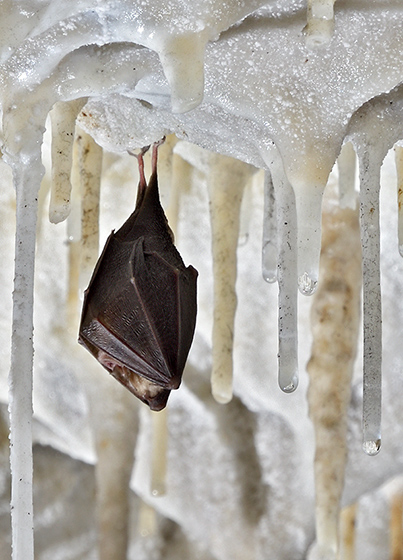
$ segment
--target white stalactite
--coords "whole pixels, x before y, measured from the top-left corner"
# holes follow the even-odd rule
[[[342,148],[337,162],[339,177],[338,183],[339,189],[339,203],[341,208],[350,208],[355,209],[357,204],[357,196],[355,191],[356,157],[355,151],[350,141],[349,143],[344,144]]]
[[[340,504],[344,483],[344,474],[347,457],[347,415],[351,397],[351,383],[358,339],[360,319],[361,266],[360,234],[358,209],[339,208],[335,192],[327,202],[324,208],[320,276],[319,288],[313,302],[311,314],[311,325],[313,336],[312,353],[307,368],[310,378],[308,397],[310,415],[314,426],[316,447],[315,460],[316,518],[316,543],[309,556],[310,560],[323,558],[336,560],[339,546],[339,522]]]
[[[50,113],[52,125],[52,178],[51,195],[49,211],[49,218],[52,223],[58,223],[65,220],[70,212],[71,185],[70,176],[72,165],[73,147],[75,135],[75,128],[76,118],[79,112],[82,108],[86,100],[79,99],[69,102],[57,102]]]
[[[237,269],[237,254],[240,220],[240,211],[244,187],[251,172],[251,168],[242,162],[218,155],[210,155],[210,171],[208,183],[210,200],[210,210],[212,234],[213,267],[214,281],[214,317],[212,341],[213,362],[211,382],[213,396],[219,403],[228,403],[232,397],[233,353],[233,346],[235,315],[237,300],[235,288]]]
[[[264,182],[264,210],[262,256],[262,272],[263,278],[270,283],[277,281],[277,255],[278,251],[277,228],[276,203],[272,178],[270,172],[266,170]]]
[[[397,176],[397,185],[398,213],[398,244],[399,252],[403,257],[403,147],[398,145],[395,148],[395,156]]]
[[[78,154],[78,160],[77,164],[79,169],[78,178],[80,182],[80,187],[82,200],[81,205],[81,237],[80,260],[80,279],[79,283],[81,289],[86,289],[99,255],[99,210],[100,188],[102,165],[102,148],[86,133],[80,130],[77,134]]]
[[[383,157],[379,162],[378,157],[372,158],[369,152],[364,147],[363,152],[359,154],[361,213],[360,211],[363,266],[363,373],[363,450],[370,455],[374,455],[379,452],[381,445],[382,380],[382,318],[380,272],[380,244],[379,211],[380,170]]]
[[[285,175],[280,157],[275,155],[271,168],[271,172],[275,194],[277,217],[277,236],[278,241],[277,274],[279,294],[278,303],[278,383],[283,392],[292,392],[298,387],[298,327],[297,323],[298,315],[297,260],[298,251],[297,238],[297,218],[294,192]]]
[[[402,91],[395,87],[401,82],[402,27],[396,24],[402,9],[391,2],[374,9],[340,3],[337,21],[341,22],[334,35],[334,0],[308,0],[306,38],[301,33],[303,22],[294,5],[282,1],[274,7],[261,0],[197,1],[195,7],[184,0],[171,0],[166,6],[157,1],[88,1],[2,1],[0,68],[4,153],[13,168],[17,198],[17,223],[10,397],[12,492],[13,560],[33,560],[32,509],[32,460],[31,445],[33,330],[32,320],[37,194],[42,173],[39,152],[46,115],[54,104],[55,181],[50,214],[55,223],[68,215],[70,143],[62,141],[74,128],[74,111],[79,109],[82,97],[89,97],[89,110],[81,116],[83,125],[102,145],[118,152],[150,142],[173,131],[180,138],[260,167],[271,166],[278,216],[278,255],[271,252],[266,276],[272,279],[276,260],[279,285],[279,383],[284,391],[293,391],[297,384],[297,284],[303,294],[314,293],[318,278],[321,200],[325,181],[358,108],[367,104],[374,136],[357,139],[360,161],[364,296],[364,447],[370,455],[379,451],[381,403],[381,318],[378,202],[380,159],[378,145],[401,140]],[[236,256],[243,185],[251,171],[247,164],[219,155],[211,157],[210,189],[214,256],[215,294],[213,345],[213,393],[219,402],[227,402],[232,396],[232,361],[236,292]],[[130,430],[136,420],[127,404],[109,411],[113,424],[105,428],[100,422],[105,412],[96,390],[91,405],[100,407],[94,415],[100,461],[97,472],[102,560],[127,558],[127,487],[136,436]],[[69,223],[71,275],[69,302],[77,284],[77,239],[82,235],[84,248],[81,287],[86,286],[98,253],[98,217],[101,150],[88,138],[92,147],[81,152],[81,171],[89,192],[84,196],[82,229],[73,218]],[[335,555],[335,510],[340,491],[340,469],[330,493],[322,490],[321,499],[332,507],[318,507],[318,549]],[[354,166],[351,147],[344,147],[339,161],[342,206],[352,206],[353,192],[342,177],[351,174]],[[273,139],[280,155],[272,167],[261,155]],[[335,409],[318,410],[322,430]],[[178,214],[177,193],[173,192],[171,208],[174,228]],[[154,439],[164,438],[165,422]],[[401,218],[399,222],[399,250],[402,246]],[[401,171],[400,153],[397,149],[397,169]],[[101,389],[106,401],[111,397],[108,390]],[[222,537],[216,533],[213,545]],[[114,459],[121,456],[124,466]]]
[[[308,47],[313,48],[319,47],[328,44],[332,38],[334,29],[334,6],[335,0],[308,0],[308,7],[306,31],[306,39]]]
[[[12,477],[11,496],[12,542],[12,560],[33,560],[34,556],[33,523],[32,466],[32,416],[33,332],[33,302],[37,207],[39,186],[43,175],[43,168],[39,157],[28,161],[20,160],[12,161],[14,180],[16,191],[16,221],[15,268],[13,303],[12,351],[9,381],[10,447],[10,460]]]

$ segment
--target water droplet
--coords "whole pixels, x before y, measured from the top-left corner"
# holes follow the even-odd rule
[[[275,283],[277,280],[277,276],[275,272],[263,270],[263,278],[266,282],[271,283]]]
[[[373,456],[378,454],[380,450],[381,446],[381,439],[379,439],[375,441],[371,440],[363,442],[363,449],[368,455]]]
[[[156,497],[163,496],[166,492],[165,485],[161,483],[156,483],[157,484],[154,484],[152,490],[151,488],[151,492],[152,496]]]
[[[295,391],[298,386],[298,375],[295,375],[292,380],[288,385],[284,386],[282,386],[280,385],[281,390],[285,393],[291,393]]]
[[[316,291],[317,285],[317,281],[310,277],[308,273],[304,272],[298,279],[298,285],[300,292],[304,295],[311,295]]]

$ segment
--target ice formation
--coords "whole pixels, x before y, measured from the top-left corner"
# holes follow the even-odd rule
[[[15,268],[9,401],[11,441],[13,560],[33,559],[32,448],[32,403],[34,268],[37,257],[35,335],[35,441],[51,445],[67,458],[38,450],[36,457],[52,457],[68,470],[67,456],[93,465],[96,457],[97,508],[93,526],[71,524],[76,541],[65,546],[65,534],[41,542],[40,530],[52,524],[43,512],[36,517],[37,557],[94,558],[96,525],[100,560],[134,557],[199,557],[206,560],[266,558],[268,549],[275,560],[336,558],[340,541],[346,559],[354,546],[362,558],[381,557],[375,543],[365,548],[366,506],[360,495],[374,488],[373,500],[399,515],[399,481],[380,489],[381,484],[400,473],[403,460],[398,425],[401,413],[396,395],[402,359],[398,342],[401,289],[394,279],[402,267],[391,255],[393,242],[382,254],[379,201],[382,162],[395,144],[398,192],[398,248],[403,247],[401,207],[403,112],[401,51],[403,46],[402,6],[389,1],[276,0],[272,2],[221,0],[147,2],[103,0],[2,0],[0,67],[3,159],[12,171],[16,197]],[[74,346],[79,292],[85,286],[97,256],[99,241],[128,210],[127,193],[134,199],[132,168],[122,154],[162,138],[169,137],[161,171],[167,213],[186,256],[196,256],[204,286],[199,296],[199,324],[186,382],[166,415],[148,416]],[[358,451],[360,438],[360,382],[353,376],[357,315],[349,318],[346,330],[338,312],[351,303],[336,303],[335,273],[320,287],[322,196],[338,156],[339,208],[335,230],[355,213],[355,153],[359,161],[363,297],[363,448],[372,456],[380,450],[382,408],[384,434],[393,433],[372,465]],[[297,365],[308,360],[309,338],[303,325],[309,299],[298,299],[298,291],[314,297],[314,314],[320,315],[323,296],[328,298],[334,317],[313,324],[309,403],[316,436],[316,545],[313,541],[313,437],[305,400],[306,377]],[[354,256],[344,264],[343,244],[357,243],[357,230],[346,230],[329,252],[324,236],[323,257],[342,264],[352,307],[357,307],[359,282]],[[4,224],[10,225],[10,175],[4,163]],[[41,215],[50,181],[49,220],[56,225],[67,219],[66,229],[49,230]],[[42,148],[45,127],[51,128],[51,182],[44,174],[48,143]],[[10,288],[6,225],[1,225],[4,242],[4,287]],[[134,535],[128,513],[134,504],[140,518],[140,538]],[[225,409],[212,401],[204,378],[211,369],[213,394],[219,402],[230,402]],[[278,299],[255,271],[256,261],[267,281],[278,281]],[[330,357],[338,335],[346,337],[340,356]],[[357,502],[342,514],[344,534],[338,532],[340,507]],[[383,257],[386,267],[382,307],[380,265]],[[2,322],[10,324],[10,302],[5,301]],[[168,548],[168,534],[177,534],[178,549]],[[255,241],[261,234],[264,198],[263,252]],[[323,400],[334,391],[339,399],[331,406]],[[348,536],[354,515],[358,519],[356,535]],[[249,232],[244,246],[238,239],[243,226]],[[207,215],[207,190],[210,199],[211,235]],[[278,348],[278,379],[272,373]],[[9,329],[5,328],[1,346],[6,348]],[[248,199],[250,219],[242,215]],[[63,235],[67,238],[66,255],[62,250]],[[332,264],[321,275],[326,280]],[[382,385],[382,361],[386,380]]]

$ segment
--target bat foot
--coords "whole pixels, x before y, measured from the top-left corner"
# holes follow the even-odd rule
[[[165,136],[160,140],[158,141],[153,144],[152,159],[152,174],[156,174],[157,170],[157,162],[158,150],[159,146],[165,142],[166,137]]]

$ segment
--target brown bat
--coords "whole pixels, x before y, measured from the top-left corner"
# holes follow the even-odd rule
[[[183,371],[193,338],[197,313],[196,294],[197,271],[191,266],[186,267],[173,242],[173,236],[160,203],[157,176],[157,152],[159,144],[154,144],[152,158],[152,172],[148,186],[145,179],[143,155],[147,148],[138,156],[140,179],[135,210],[119,230],[110,234],[85,293],[79,335],[79,340],[115,378],[153,410],[161,410],[165,407],[171,390],[179,388]]]

